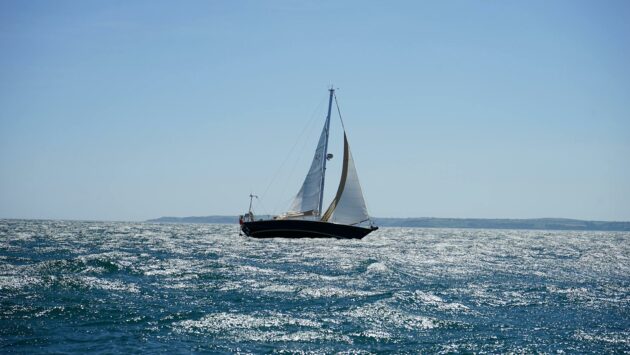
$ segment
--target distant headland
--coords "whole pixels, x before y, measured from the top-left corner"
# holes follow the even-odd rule
[[[489,229],[518,229],[541,230],[611,231],[630,231],[630,222],[590,221],[573,219],[557,218],[513,219],[489,219],[467,218],[439,218],[422,217],[418,218],[373,218],[376,225],[383,227],[413,227],[436,228],[466,228]],[[154,223],[203,223],[234,224],[238,222],[238,216],[199,216],[197,217],[162,217],[148,220],[147,222]]]

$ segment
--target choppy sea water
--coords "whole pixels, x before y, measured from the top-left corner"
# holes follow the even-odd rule
[[[621,232],[596,232],[383,228],[360,241],[328,240],[257,240],[239,236],[235,225],[171,225],[124,223],[0,220],[0,352],[60,352],[67,353],[124,352],[228,352],[261,353],[270,352],[361,353],[559,352],[630,353],[630,234]]]

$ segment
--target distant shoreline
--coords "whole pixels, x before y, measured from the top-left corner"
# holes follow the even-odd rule
[[[514,219],[491,219],[469,218],[442,218],[420,217],[418,218],[373,218],[376,225],[383,227],[410,227],[433,228],[463,228],[486,229],[515,229],[538,230],[564,230],[587,231],[630,231],[630,222],[602,221],[593,221],[559,218]],[[239,216],[198,216],[196,217],[162,217],[145,221],[151,223],[199,223],[236,224]]]

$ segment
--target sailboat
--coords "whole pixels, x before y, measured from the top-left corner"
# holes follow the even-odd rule
[[[260,238],[319,238],[360,239],[378,228],[372,222],[369,216],[345,130],[342,122],[344,133],[344,151],[341,178],[334,198],[326,210],[322,210],[327,161],[333,157],[328,152],[329,132],[333,97],[336,103],[335,91],[332,87],[329,91],[328,109],[326,118],[310,168],[301,187],[287,212],[268,219],[256,220],[252,211],[252,199],[257,196],[250,194],[250,207],[248,213],[239,217],[239,222],[243,233],[249,237]]]

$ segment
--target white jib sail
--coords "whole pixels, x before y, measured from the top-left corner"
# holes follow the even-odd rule
[[[357,224],[369,220],[369,217],[359,180],[347,139],[344,133],[344,163],[341,182],[337,194],[329,207],[323,216],[321,220],[342,224]]]
[[[310,169],[299,191],[293,201],[289,210],[288,214],[307,214],[312,211],[313,214],[319,214],[319,207],[322,177],[324,172],[323,168],[324,156],[326,141],[326,125],[324,125],[315,153]]]

